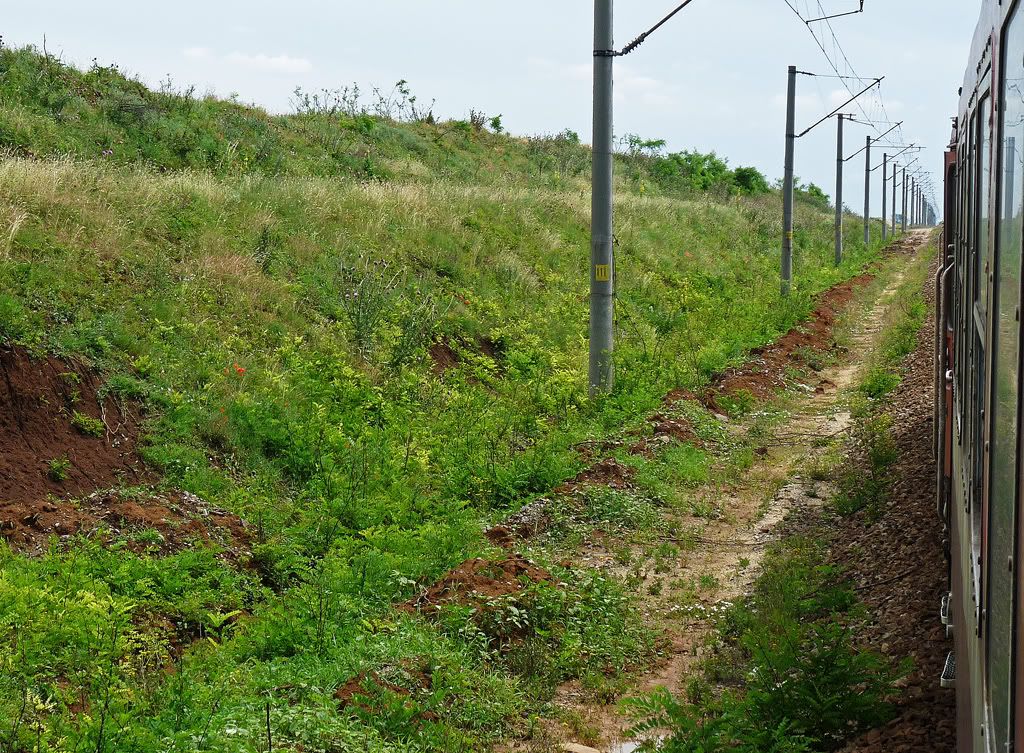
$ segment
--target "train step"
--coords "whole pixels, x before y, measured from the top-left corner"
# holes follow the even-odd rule
[[[947,591],[942,597],[940,605],[940,616],[942,624],[947,626],[951,624],[952,617],[951,610],[952,594]]]
[[[947,689],[954,688],[956,683],[956,660],[954,652],[949,652],[940,679],[940,687]]]

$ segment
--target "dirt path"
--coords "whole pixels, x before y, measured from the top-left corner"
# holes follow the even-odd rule
[[[851,416],[844,404],[844,394],[851,388],[880,334],[887,310],[903,278],[905,265],[900,265],[864,317],[853,325],[848,353],[840,362],[822,369],[803,394],[782,399],[789,414],[778,425],[752,467],[728,484],[712,484],[696,492],[706,507],[718,512],[709,520],[700,521],[687,551],[673,561],[669,571],[641,573],[640,592],[645,595],[638,618],[664,629],[672,644],[660,666],[636,680],[630,692],[641,693],[662,686],[677,691],[683,688],[701,657],[714,614],[747,591],[757,574],[768,545],[775,537],[774,529],[795,506],[820,505],[832,492],[810,472],[828,451],[828,439],[844,433],[851,425]],[[551,729],[545,746],[520,749],[530,750],[558,750],[606,753],[631,753],[639,744],[628,739],[628,723],[613,705],[596,705],[575,682],[560,688],[554,703],[576,721],[577,730]],[[593,566],[614,570],[618,568],[606,548],[584,554],[584,561]],[[929,234],[918,230],[906,242],[916,250],[925,243]],[[749,426],[729,426],[730,432],[744,432]],[[693,527],[693,519],[673,521]],[[693,584],[703,584],[695,598]],[[654,582],[669,584],[667,588],[653,587]]]
[[[917,349],[903,362],[907,373],[892,397],[888,411],[893,418],[893,432],[899,458],[893,472],[894,483],[884,515],[877,522],[864,515],[838,520],[832,529],[832,557],[854,581],[860,597],[875,619],[861,637],[868,645],[898,660],[910,657],[914,665],[897,702],[897,717],[884,728],[870,732],[844,749],[844,753],[951,753],[956,749],[955,691],[941,689],[938,681],[950,643],[938,618],[940,598],[947,588],[946,563],[943,554],[942,527],[935,509],[935,467],[932,457],[933,336],[934,318],[932,312],[918,334]],[[933,313],[934,289],[926,282],[924,296]]]

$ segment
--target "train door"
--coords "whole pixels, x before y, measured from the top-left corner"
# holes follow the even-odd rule
[[[1001,88],[998,119],[998,193],[996,203],[996,261],[997,265],[995,375],[992,395],[993,425],[990,494],[990,571],[986,685],[989,697],[991,737],[995,750],[1013,751],[1024,739],[1024,695],[1015,687],[1017,678],[1024,669],[1024,652],[1016,650],[1023,615],[1017,607],[1024,597],[1024,583],[1017,577],[1022,541],[1018,534],[1021,479],[1021,399],[1022,350],[1021,346],[1022,246],[1024,242],[1024,86],[1024,3],[1017,2],[1002,29],[1000,65]]]
[[[990,746],[993,751],[1013,751],[1014,674],[1015,598],[1014,580],[1018,497],[1021,351],[1021,224],[1024,214],[1021,189],[1024,183],[1017,145],[1024,142],[1024,100],[1021,96],[1021,82],[1024,75],[1024,14],[1019,3],[1005,28],[999,72],[998,110],[993,118],[994,178],[995,195],[991,204],[983,204],[982,224],[990,225],[994,242],[992,265],[992,377],[989,396],[990,426],[988,489],[985,650],[985,685]]]

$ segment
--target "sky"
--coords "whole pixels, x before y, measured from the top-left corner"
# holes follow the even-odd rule
[[[574,130],[589,143],[591,124],[593,4],[588,0],[523,0],[501,3],[476,0],[178,0],[171,2],[112,0],[41,0],[8,4],[0,31],[7,45],[33,44],[78,65],[115,63],[153,86],[169,78],[176,87],[239,97],[277,112],[291,111],[294,89],[334,89],[357,82],[365,93],[376,86],[387,92],[403,78],[422,102],[436,100],[435,112],[442,117],[465,117],[470,109],[501,115],[509,132],[526,135]],[[753,165],[774,180],[783,172],[787,65],[812,73],[835,74],[809,30],[813,28],[844,76],[850,71],[824,23],[804,24],[782,0],[696,0],[631,55],[615,60],[615,134],[666,140],[668,149],[714,151],[734,166]],[[862,119],[905,121],[890,142],[925,146],[912,170],[924,165],[937,185],[981,0],[866,0],[865,12],[829,22],[852,68],[863,78],[885,76],[880,97],[873,92],[844,109]],[[797,142],[796,175],[834,195],[836,178],[836,126],[833,118]],[[798,132],[848,99],[844,83],[858,91],[857,82],[801,75],[798,81]],[[615,9],[616,46],[622,47],[669,12],[678,0],[619,0]],[[844,202],[859,213],[863,206],[864,164],[862,155],[845,164]],[[856,9],[860,0],[790,0],[806,18]],[[877,132],[867,125],[849,123],[846,130],[847,155],[864,146],[864,136]],[[872,214],[880,215],[880,170],[874,173]]]

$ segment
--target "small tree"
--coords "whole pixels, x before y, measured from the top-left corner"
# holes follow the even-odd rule
[[[733,183],[740,193],[754,195],[767,193],[771,190],[766,177],[754,167],[737,167],[733,172]]]

